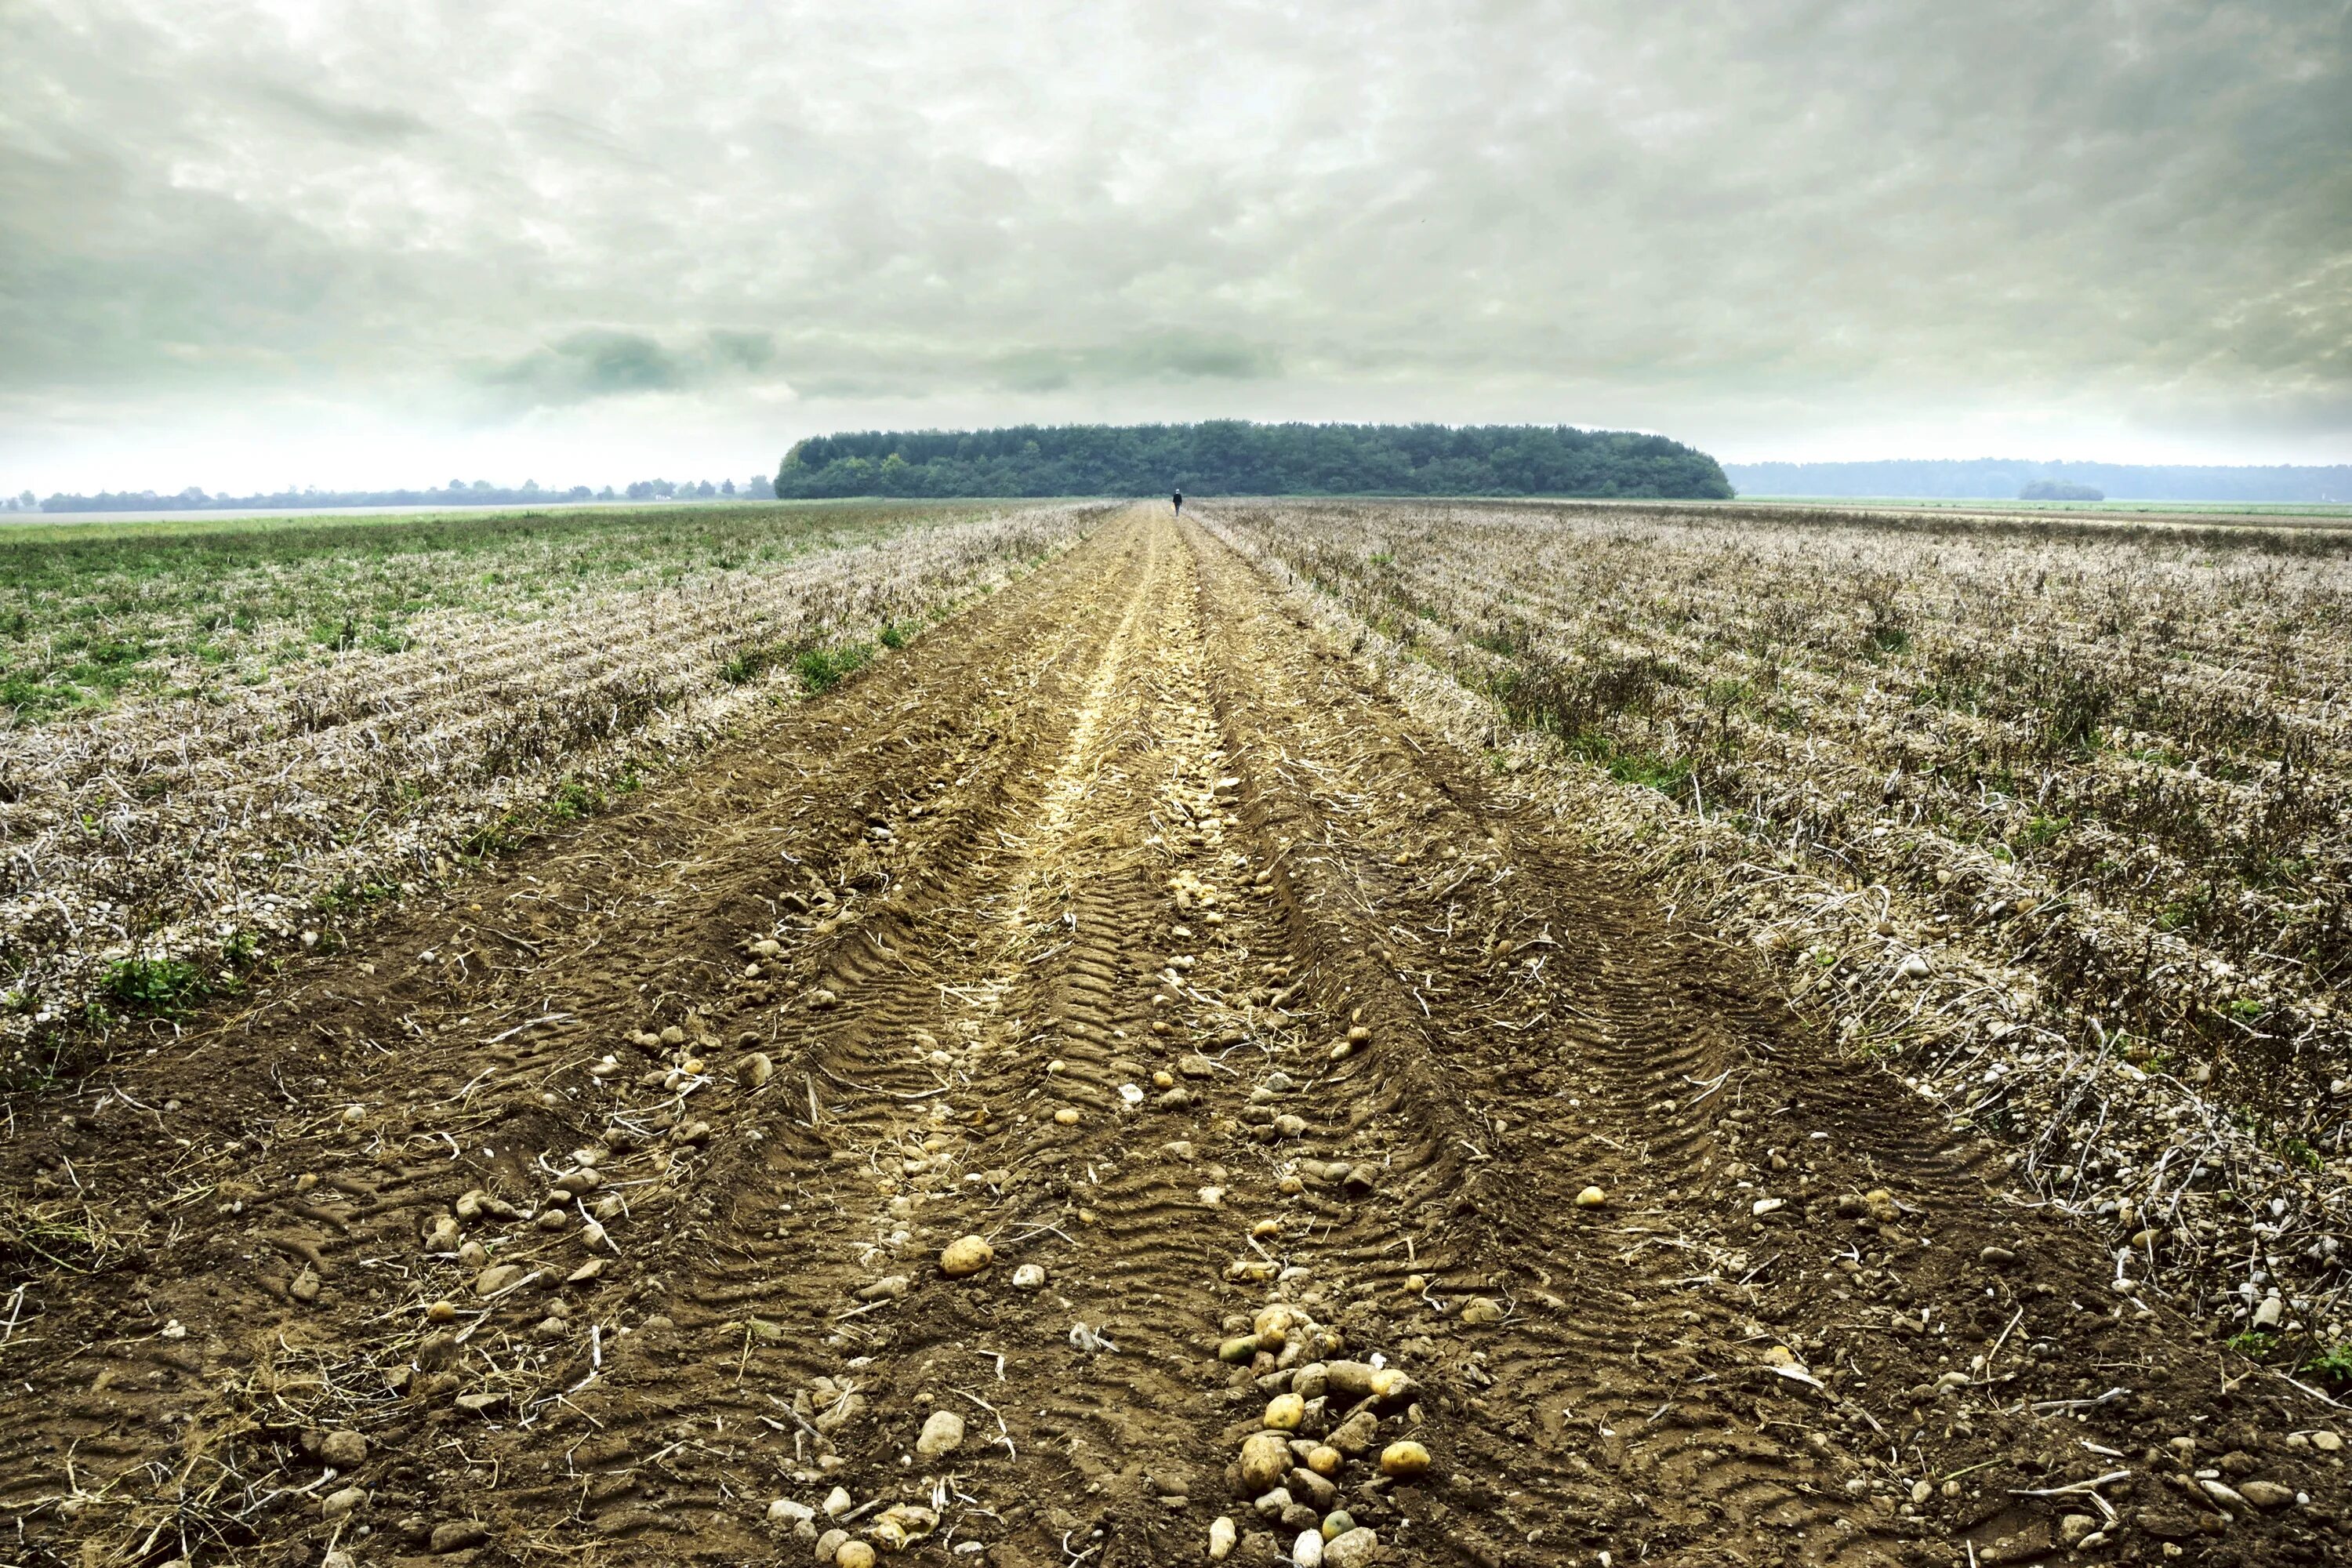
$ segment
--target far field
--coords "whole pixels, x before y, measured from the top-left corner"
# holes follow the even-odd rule
[[[1,730],[0,1538],[26,1563],[857,1563],[1509,1565],[2326,1563],[2349,1552],[2351,1039],[2336,1002],[2352,964],[2352,537],[2322,531],[1729,506],[1217,500],[1193,503],[961,503],[0,533],[13,723]]]

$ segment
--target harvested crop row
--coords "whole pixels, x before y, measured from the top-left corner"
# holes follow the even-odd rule
[[[793,555],[759,567],[724,566],[617,588],[590,581],[517,620],[513,605],[436,611],[404,622],[399,649],[347,648],[323,664],[296,664],[251,687],[126,702],[110,711],[0,731],[1,951],[12,1004],[1,1024],[11,1074],[47,1071],[75,1029],[121,1012],[166,1011],[238,980],[238,968],[276,944],[316,939],[322,907],[366,900],[444,875],[455,857],[495,844],[520,826],[572,815],[607,791],[629,788],[639,767],[670,763],[797,689],[828,683],[879,640],[894,641],[1066,545],[1090,526],[1099,509],[1062,506],[933,518],[884,541]]]
[[[2198,1308],[2285,1363],[2335,1364],[2346,1282],[2338,1250],[2351,1229],[2344,1026],[2335,1007],[2352,928],[2352,722],[2337,697],[2352,651],[2352,572],[2336,553],[2259,537],[2242,543],[1750,520],[1738,531],[1665,510],[1223,503],[1207,514],[1234,542],[1314,588],[1467,739],[1517,733],[1520,759],[1550,758],[1527,786],[1664,878],[1683,915],[1749,938],[1772,958],[1801,1002],[1968,1125],[2011,1141],[2021,1178],[2110,1237],[2118,1289],[2184,1287]]]

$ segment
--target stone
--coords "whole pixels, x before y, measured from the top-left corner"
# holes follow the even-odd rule
[[[2340,1435],[2331,1430],[2322,1429],[2309,1433],[2309,1443],[2314,1449],[2325,1453],[2336,1453],[2343,1447],[2343,1440]]]
[[[1047,1281],[1046,1272],[1042,1266],[1034,1263],[1024,1263],[1017,1268],[1012,1277],[1011,1283],[1014,1288],[1026,1290],[1043,1289]]]
[[[933,1459],[953,1452],[961,1446],[965,1434],[965,1425],[961,1415],[953,1412],[942,1410],[935,1412],[926,1419],[916,1444],[916,1453],[924,1459]]]
[[[357,1432],[345,1429],[328,1433],[320,1444],[320,1457],[328,1464],[339,1469],[347,1470],[363,1462],[367,1455],[368,1446],[364,1437]]]
[[[1381,1473],[1396,1479],[1412,1479],[1425,1474],[1431,1466],[1431,1457],[1425,1447],[1417,1441],[1403,1440],[1389,1444],[1382,1451],[1379,1462]]]
[[[819,1535],[814,1544],[814,1561],[822,1565],[835,1563],[836,1552],[850,1538],[844,1529],[829,1529]]]
[[[1487,1298],[1473,1296],[1465,1301],[1460,1310],[1460,1321],[1469,1325],[1486,1325],[1502,1321],[1507,1314],[1498,1303]]]
[[[940,1268],[948,1278],[961,1278],[975,1274],[988,1268],[993,1262],[993,1248],[986,1239],[977,1235],[969,1235],[950,1243],[940,1255]]]
[[[1298,1568],[1320,1568],[1324,1559],[1325,1542],[1319,1529],[1308,1529],[1300,1532],[1291,1549],[1289,1561]]]
[[[1379,1560],[1381,1554],[1381,1548],[1376,1532],[1370,1529],[1358,1527],[1331,1539],[1325,1547],[1323,1561],[1324,1568],[1361,1568]]]
[[[320,1500],[320,1510],[322,1517],[329,1520],[341,1519],[348,1516],[366,1503],[368,1494],[364,1489],[354,1486],[343,1488],[329,1494]]]
[[[1368,1451],[1378,1437],[1378,1420],[1369,1410],[1358,1410],[1329,1435],[1328,1445],[1349,1458],[1360,1457]]]
[[[2088,1514],[2071,1513],[2063,1516],[2060,1521],[2058,1533],[2061,1542],[2070,1548],[2078,1546],[2083,1539],[2097,1531],[2099,1521]]]
[[[1262,1430],[1252,1434],[1243,1443],[1239,1461],[1241,1477],[1246,1490],[1253,1496],[1265,1492],[1276,1487],[1286,1475],[1291,1467],[1288,1447],[1283,1433],[1273,1430]]]
[[[433,1528],[429,1537],[429,1550],[435,1554],[444,1554],[479,1545],[489,1537],[488,1526],[478,1520],[447,1521]]]
[[[306,1264],[296,1275],[288,1287],[289,1294],[297,1301],[307,1305],[316,1302],[321,1289],[319,1276],[311,1267]]]
[[[2260,1509],[2270,1510],[2285,1506],[2294,1500],[2295,1494],[2292,1489],[2273,1481],[2257,1479],[2242,1482],[2237,1489],[2248,1502]]]
[[[1293,1468],[1286,1479],[1286,1489],[1296,1497],[1319,1510],[1328,1510],[1337,1500],[1338,1488],[1331,1480],[1302,1466]]]
[[[836,1519],[849,1511],[853,1506],[853,1500],[845,1488],[836,1486],[823,1501],[822,1510],[826,1518]]]
[[[1211,1562],[1222,1562],[1232,1552],[1237,1537],[1237,1528],[1231,1517],[1220,1516],[1209,1527],[1207,1554]]]
[[[474,1285],[475,1295],[481,1298],[490,1297],[509,1289],[520,1279],[525,1272],[521,1266],[515,1264],[502,1264],[490,1267],[477,1276]]]
[[[767,1521],[772,1524],[792,1526],[813,1521],[816,1511],[809,1506],[792,1500],[780,1498],[771,1502],[766,1514]]]

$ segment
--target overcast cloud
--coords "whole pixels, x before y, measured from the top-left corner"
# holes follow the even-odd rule
[[[2001,455],[2221,461],[2345,460],[2352,434],[2352,4],[1725,1],[1716,5],[1352,0],[1348,4],[730,4],[592,0],[345,5],[244,0],[0,0],[0,487],[57,488],[716,477],[769,468],[795,436],[849,426],[1217,416],[1563,421],[1658,429],[1735,458]]]

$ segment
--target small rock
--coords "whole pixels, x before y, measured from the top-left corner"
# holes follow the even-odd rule
[[[429,1550],[436,1554],[444,1554],[478,1545],[488,1538],[489,1528],[480,1521],[466,1520],[446,1521],[433,1528],[429,1539]]]
[[[817,1537],[814,1552],[814,1561],[821,1564],[834,1564],[838,1549],[850,1539],[845,1531],[835,1527],[826,1531]]]
[[[2273,1328],[2281,1321],[2284,1312],[2284,1300],[2274,1294],[2266,1297],[2257,1305],[2252,1319],[2252,1328],[2259,1330]]]
[[[1317,1528],[1301,1531],[1291,1549],[1290,1561],[1297,1568],[1321,1568],[1324,1559],[1325,1543],[1323,1536]]]
[[[2020,1260],[2020,1255],[2012,1249],[1997,1246],[1990,1246],[1980,1250],[1979,1261],[1995,1268],[2008,1269],[2016,1267]]]
[[[289,1286],[289,1294],[299,1302],[309,1304],[316,1301],[320,1292],[320,1282],[318,1275],[312,1268],[306,1264],[297,1274]]]
[[[839,1000],[837,994],[828,988],[819,987],[808,993],[807,1003],[811,1008],[820,1010],[829,1009],[836,1005]]]
[[[2098,1521],[2088,1515],[2071,1512],[2061,1519],[2058,1534],[2060,1541],[2069,1548],[2078,1546],[2084,1539],[2098,1530]]]
[[[1505,1310],[1496,1301],[1485,1297],[1471,1297],[1462,1304],[1459,1313],[1461,1322],[1472,1325],[1486,1325],[1502,1321],[1507,1315]]]
[[[853,1505],[853,1500],[846,1489],[836,1486],[825,1498],[822,1505],[822,1511],[828,1519],[835,1519],[849,1511]]]
[[[1371,1529],[1360,1527],[1347,1531],[1332,1539],[1325,1547],[1323,1561],[1325,1568],[1361,1568],[1377,1561],[1381,1553],[1378,1535]]]
[[[1293,1495],[1318,1510],[1329,1510],[1338,1499],[1338,1488],[1331,1480],[1301,1465],[1292,1469],[1286,1480],[1286,1487]]]
[[[490,1267],[480,1273],[475,1280],[474,1290],[478,1297],[488,1298],[509,1288],[521,1279],[525,1271],[519,1264],[502,1264]]]
[[[1388,1445],[1380,1456],[1380,1467],[1383,1474],[1398,1479],[1410,1479],[1426,1473],[1431,1464],[1431,1457],[1423,1445],[1413,1440],[1402,1440]]]
[[[1369,1450],[1378,1436],[1378,1418],[1369,1410],[1359,1409],[1329,1435],[1329,1446],[1348,1457],[1360,1456]]]
[[[582,1283],[593,1280],[599,1278],[604,1270],[607,1259],[598,1258],[583,1264],[566,1277],[566,1283]]]
[[[1047,1281],[1047,1274],[1042,1266],[1033,1262],[1021,1265],[1013,1272],[1011,1282],[1014,1288],[1026,1290],[1032,1290],[1043,1289]]]
[[[961,1417],[954,1412],[942,1410],[935,1412],[926,1419],[916,1444],[916,1453],[924,1459],[933,1459],[952,1452],[961,1447],[965,1435],[965,1426]]]
[[[333,1520],[347,1517],[366,1502],[368,1494],[364,1489],[355,1486],[341,1489],[329,1494],[320,1500],[320,1510],[323,1519]]]
[[[2273,1481],[2257,1479],[2242,1482],[2238,1489],[2247,1501],[2258,1508],[2268,1510],[2284,1506],[2294,1501],[2295,1494],[2292,1489]]]
[[[766,1513],[767,1521],[772,1524],[789,1526],[812,1521],[815,1516],[815,1510],[809,1506],[792,1500],[780,1498],[772,1502]]]
[[[1207,1555],[1212,1562],[1222,1562],[1232,1552],[1237,1537],[1237,1528],[1231,1517],[1220,1516],[1209,1527]]]
[[[941,1271],[950,1278],[961,1278],[975,1274],[988,1268],[993,1260],[993,1248],[985,1238],[976,1235],[970,1235],[952,1242],[943,1251],[940,1258]]]
[[[320,1444],[320,1457],[328,1464],[339,1469],[347,1470],[362,1463],[367,1456],[368,1446],[364,1437],[357,1432],[345,1429],[330,1432]]]
[[[2312,1447],[2323,1453],[2336,1453],[2343,1447],[2343,1440],[2338,1434],[2331,1430],[2321,1429],[2309,1433],[2309,1442]]]
[[[1574,1201],[1578,1207],[1591,1208],[1603,1205],[1607,1200],[1603,1189],[1596,1185],[1588,1185],[1578,1194]]]
[[[895,1300],[903,1299],[911,1289],[912,1281],[908,1276],[894,1275],[874,1281],[855,1292],[860,1300],[870,1302],[887,1300]]]

